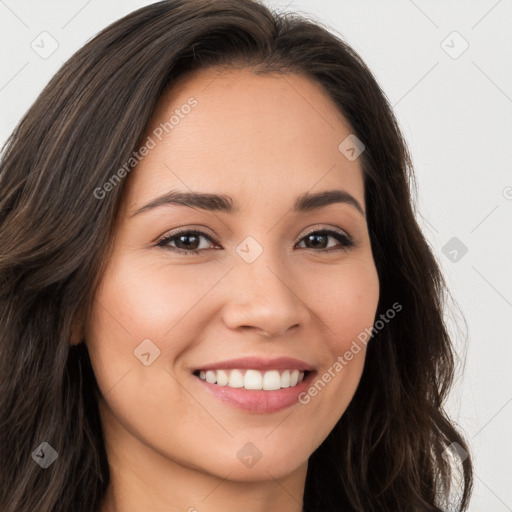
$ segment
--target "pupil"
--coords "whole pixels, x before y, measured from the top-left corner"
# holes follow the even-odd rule
[[[198,237],[194,235],[181,235],[178,240],[179,240],[179,243],[183,243],[183,240],[185,240],[189,238],[196,239],[196,243]],[[191,247],[189,246],[194,245],[194,243],[190,244],[184,243],[185,248],[190,249]],[[194,246],[193,248],[195,248]]]
[[[308,236],[308,238],[311,242],[314,239],[322,238],[325,239],[325,235],[313,234]],[[320,244],[314,243],[313,242],[313,247],[316,247]]]

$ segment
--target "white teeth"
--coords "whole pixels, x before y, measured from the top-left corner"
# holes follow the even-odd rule
[[[240,370],[232,370],[230,373],[229,377],[228,386],[231,387],[236,388],[240,388],[244,386],[244,378]]]
[[[289,370],[285,370],[281,376],[281,386],[284,388],[290,387],[290,372]]]
[[[277,390],[281,388],[281,380],[279,372],[280,371],[274,370],[270,371],[266,371],[263,377],[263,386],[262,386],[264,390]]]
[[[228,384],[229,380],[229,375],[223,370],[218,370],[216,373],[216,383],[219,385],[224,386]]]
[[[245,374],[244,381],[244,389],[262,389],[263,385],[262,384],[262,376],[261,372],[254,370],[247,370]]]
[[[271,370],[263,372],[251,369],[245,370],[233,369],[235,370],[214,370],[200,371],[199,376],[202,380],[206,380],[209,383],[236,388],[244,388],[250,390],[276,390],[295,386],[304,379],[304,372],[297,370],[284,370],[282,373],[278,370]]]

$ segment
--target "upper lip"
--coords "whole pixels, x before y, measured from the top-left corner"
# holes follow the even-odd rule
[[[276,370],[297,369],[301,371],[314,371],[314,367],[306,362],[290,357],[280,357],[271,359],[256,357],[244,357],[235,359],[227,360],[205,365],[197,368],[196,370],[202,370],[233,369],[246,369],[269,370],[278,369]]]

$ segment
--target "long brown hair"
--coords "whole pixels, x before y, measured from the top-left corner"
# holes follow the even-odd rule
[[[211,66],[247,66],[259,73],[297,73],[312,78],[324,88],[366,148],[360,157],[364,175],[369,234],[381,288],[377,317],[397,301],[404,309],[369,342],[363,374],[355,396],[331,433],[310,457],[303,504],[306,511],[442,511],[454,472],[445,451],[453,442],[469,453],[468,445],[443,408],[454,374],[454,350],[443,319],[446,291],[439,266],[415,219],[410,188],[413,177],[411,158],[387,99],[363,61],[338,35],[300,15],[274,13],[255,0],[168,0],[141,8],[104,29],[65,63],[18,124],[2,150],[0,165],[0,382],[0,509],[5,512],[89,512],[98,510],[109,481],[109,469],[97,403],[98,389],[85,344],[69,346],[73,326],[86,320],[113,239],[114,221],[128,176],[106,193],[94,193],[124,166],[141,143],[149,119],[161,94],[188,71]],[[469,454],[461,464],[457,510],[467,510],[472,487],[472,463]],[[42,470],[31,454],[45,441],[59,454],[54,463]]]

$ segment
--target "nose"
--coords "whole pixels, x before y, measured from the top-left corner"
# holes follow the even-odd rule
[[[235,267],[230,273],[230,282],[227,286],[227,292],[225,304],[223,310],[223,319],[226,326],[233,330],[244,330],[251,329],[264,337],[281,337],[286,335],[290,329],[305,326],[310,317],[310,312],[305,303],[306,298],[299,295],[304,293],[279,261],[279,256],[272,257],[269,251],[264,251],[255,261],[249,264],[241,259],[235,262]]]

